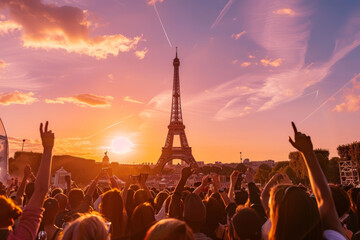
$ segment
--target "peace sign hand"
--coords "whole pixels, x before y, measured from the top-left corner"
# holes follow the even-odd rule
[[[289,141],[292,145],[295,148],[304,153],[312,152],[313,150],[313,144],[312,144],[310,136],[308,136],[300,132],[298,132],[294,122],[292,122],[292,126],[294,131],[294,137],[295,141],[294,142],[290,136],[289,137]]]
[[[48,121],[46,121],[44,131],[43,128],[43,123],[40,124],[40,133],[43,147],[45,148],[43,149],[47,149],[51,150],[53,148],[54,144],[54,138],[55,140],[54,133],[53,134],[51,130],[48,130]]]

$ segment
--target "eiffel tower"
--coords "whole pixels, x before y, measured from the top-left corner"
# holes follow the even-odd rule
[[[183,122],[181,107],[180,92],[180,88],[179,71],[180,61],[177,55],[177,47],[176,50],[176,56],[173,62],[174,69],[173,86],[172,101],[170,123],[168,126],[168,132],[166,140],[165,145],[162,149],[162,153],[154,169],[156,173],[161,171],[167,162],[169,166],[172,165],[172,159],[179,159],[194,167],[198,167],[196,162],[192,154],[192,150],[188,143],[185,133],[185,126]],[[174,136],[179,136],[180,140],[180,147],[174,147]]]

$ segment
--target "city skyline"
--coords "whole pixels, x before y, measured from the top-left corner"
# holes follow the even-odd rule
[[[61,0],[57,1],[23,0],[0,0],[0,115],[8,134],[11,154],[20,151],[25,138],[24,151],[41,151],[37,132],[39,123],[48,119],[56,137],[54,154],[67,154],[101,161],[104,151],[109,151],[110,160],[125,163],[157,162],[164,143],[170,116],[173,73],[172,61],[175,54],[175,45],[179,48],[182,108],[187,137],[192,149],[195,160],[207,162],[237,162],[241,157],[253,160],[287,160],[289,152],[293,150],[286,138],[292,134],[291,121],[295,122],[299,129],[312,137],[315,148],[330,149],[330,156],[337,156],[336,146],[359,140],[360,72],[358,65],[360,58],[360,4],[356,1],[339,2],[335,1],[260,1],[210,0],[206,1],[184,0],[110,0],[105,3],[93,0]]]

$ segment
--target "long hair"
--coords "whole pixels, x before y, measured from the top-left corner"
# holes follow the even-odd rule
[[[167,219],[165,219],[161,220],[150,228],[147,233],[145,239],[146,240],[166,240],[170,239],[175,240],[194,240],[193,234],[191,228],[184,222],[176,219],[170,218]]]
[[[105,218],[106,219],[111,222],[111,234],[112,238],[116,238],[122,236],[124,233],[125,228],[124,217],[124,212],[123,199],[122,199],[120,191],[117,189],[113,189],[108,191],[102,196],[102,200],[100,206],[100,212]]]
[[[269,235],[269,239],[274,240],[283,240],[290,239],[294,240],[301,239],[322,239],[322,235],[319,212],[318,211],[315,200],[309,197],[305,191],[301,188],[289,185],[278,185],[271,190],[270,203],[270,215],[272,226]]]
[[[3,228],[11,226],[15,225],[14,224],[14,220],[15,220],[22,215],[22,211],[11,199],[7,198],[4,196],[0,196],[0,227]]]
[[[97,214],[85,214],[78,218],[65,228],[63,233],[62,240],[75,240],[79,239],[86,240],[91,240],[95,239],[100,240],[106,240],[108,235],[107,230],[105,225],[105,221],[102,217]]]
[[[144,239],[146,233],[150,227],[154,224],[156,220],[155,219],[153,207],[148,203],[142,203],[136,207],[131,218],[130,227],[130,232],[132,236],[132,239]]]

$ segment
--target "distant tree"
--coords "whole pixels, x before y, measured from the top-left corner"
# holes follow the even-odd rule
[[[289,166],[289,161],[279,161],[281,162],[277,162],[274,167],[273,166],[272,172],[277,172],[286,167]]]
[[[318,161],[324,173],[328,172],[327,171],[329,160],[329,150],[323,149],[315,149],[314,151]]]
[[[300,152],[296,151],[294,152],[290,152],[289,155],[290,162],[289,165],[294,171],[298,179],[305,179],[306,175],[307,177],[307,172],[304,160]]]
[[[237,170],[243,173],[247,170],[247,168],[243,163],[239,163],[236,167],[236,171]]]
[[[350,144],[342,145],[338,146],[337,150],[339,155],[341,159],[350,159],[355,162],[360,163],[360,142],[354,142]]]
[[[339,164],[340,158],[336,157],[334,157],[329,160],[329,161],[327,170],[326,175],[328,182],[336,184],[339,184],[340,182]]]
[[[269,180],[269,175],[272,169],[271,167],[266,164],[261,164],[257,170],[254,175],[254,181],[263,185]]]
[[[299,180],[296,175],[295,171],[288,165],[289,166],[285,166],[287,167],[283,168],[282,174],[283,173],[287,174],[290,179],[293,183],[298,183],[299,181]]]

